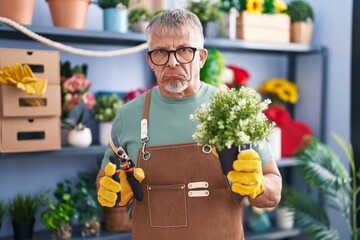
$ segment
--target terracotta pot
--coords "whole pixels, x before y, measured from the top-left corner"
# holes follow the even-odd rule
[[[8,18],[17,22],[21,24],[27,25],[31,25],[34,11],[34,8],[35,0],[11,0],[13,1],[0,0],[0,16]]]
[[[310,45],[311,42],[313,30],[313,24],[310,22],[293,22],[291,25],[291,42]]]
[[[47,0],[49,5],[50,10],[54,26],[75,29],[84,29],[86,24],[88,9],[91,0]]]

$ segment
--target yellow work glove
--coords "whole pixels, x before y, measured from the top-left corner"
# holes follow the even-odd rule
[[[36,95],[41,96],[46,92],[47,86],[47,79],[39,79],[35,77],[31,69],[28,65],[22,66],[18,63],[14,65],[13,69],[9,66],[5,66],[0,72],[0,84],[6,85],[11,84],[22,90],[28,94],[32,94]]]
[[[99,203],[103,206],[110,207],[114,207],[116,204],[118,195],[116,194],[120,192],[121,199],[118,205],[122,207],[127,205],[133,197],[133,193],[127,178],[125,170],[121,170],[118,172],[116,172],[116,165],[110,162],[105,166],[105,176],[100,179],[100,186],[98,192],[98,199]],[[141,182],[145,177],[144,171],[140,168],[133,168],[133,172],[134,176],[137,181]],[[120,174],[120,183],[119,183],[112,179],[112,176],[116,174]]]
[[[233,163],[233,169],[235,170],[230,171],[227,175],[228,180],[232,183],[231,187],[233,192],[237,193],[243,196],[247,195],[254,199],[256,197],[264,192],[264,179],[262,171],[262,162],[259,156],[256,151],[252,149],[247,149],[249,150],[244,150],[239,153],[236,160]]]

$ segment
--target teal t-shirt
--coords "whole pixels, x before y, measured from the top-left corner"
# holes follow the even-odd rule
[[[194,142],[192,136],[196,129],[197,122],[189,119],[190,114],[194,113],[195,109],[199,107],[204,103],[210,102],[212,94],[218,89],[213,86],[203,82],[199,92],[192,96],[180,99],[166,98],[161,95],[158,87],[154,87],[151,94],[151,99],[148,123],[148,132],[149,140],[147,145],[152,146],[170,144],[174,144],[190,142]],[[119,107],[112,129],[113,134],[116,133],[120,144],[128,154],[131,159],[136,163],[139,149],[143,146],[140,141],[140,123],[143,117],[145,93],[135,99]],[[258,152],[264,164],[271,160],[273,156],[265,140],[257,143],[253,144],[253,148]],[[104,169],[106,165],[109,161],[109,157],[112,151],[108,146],[104,155],[101,167]]]

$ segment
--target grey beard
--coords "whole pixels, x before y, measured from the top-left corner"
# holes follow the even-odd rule
[[[188,86],[187,82],[183,85],[181,81],[177,80],[173,81],[171,81],[166,85],[165,86],[165,90],[171,93],[180,93],[184,91]]]

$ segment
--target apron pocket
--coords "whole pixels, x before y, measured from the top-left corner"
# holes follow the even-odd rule
[[[148,185],[147,188],[149,209],[150,221],[150,225],[153,227],[183,227],[187,226],[187,212],[186,203],[185,184],[178,184],[176,185]]]

